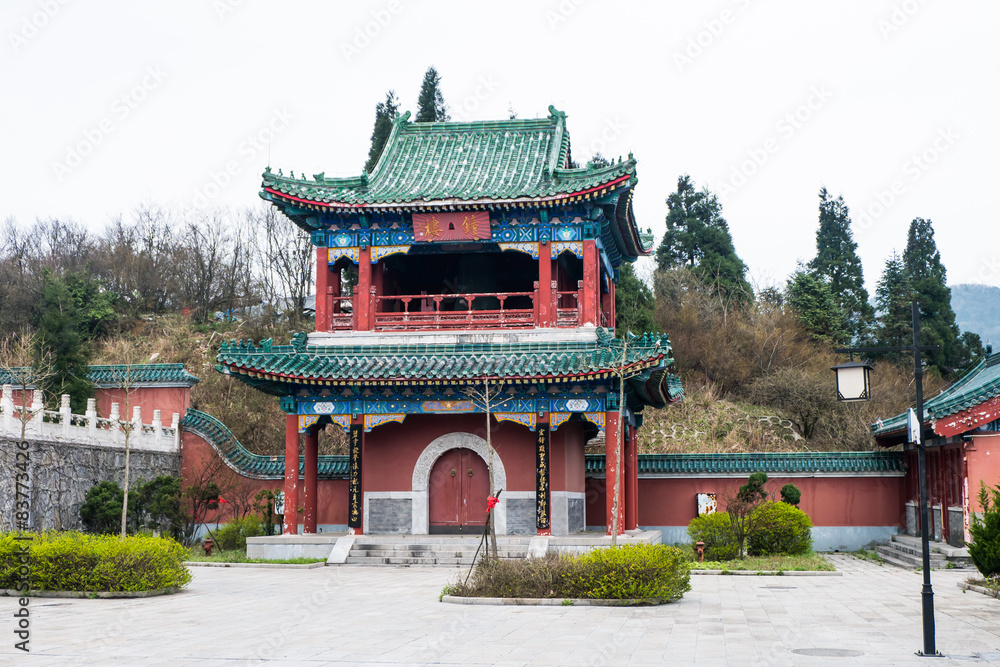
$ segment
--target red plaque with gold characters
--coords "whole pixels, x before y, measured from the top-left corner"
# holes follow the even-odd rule
[[[427,242],[461,240],[489,240],[491,236],[490,220],[488,211],[465,211],[463,212],[446,212],[423,214],[414,212],[413,216],[414,241],[419,242]]]

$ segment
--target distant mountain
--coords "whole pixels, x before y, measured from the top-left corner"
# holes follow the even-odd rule
[[[984,345],[992,343],[995,351],[1000,351],[1000,288],[992,286],[976,284],[959,284],[951,286],[951,304],[956,316],[957,323],[963,331],[978,333]]]

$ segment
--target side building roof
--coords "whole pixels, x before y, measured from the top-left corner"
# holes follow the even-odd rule
[[[936,435],[945,437],[962,434],[976,429],[1000,418],[1000,352],[989,356],[980,362],[961,378],[937,395],[924,402],[924,419]],[[898,438],[907,431],[906,412],[890,418],[881,420],[872,425],[874,436],[884,445],[898,444]]]
[[[120,388],[126,383],[133,387],[148,386],[168,387],[173,386],[192,386],[201,380],[186,370],[183,364],[134,364],[132,365],[93,365],[88,367],[88,380],[99,388]],[[26,373],[21,367],[12,369],[0,369],[0,385],[5,384],[17,385],[26,377],[30,377],[30,370]]]

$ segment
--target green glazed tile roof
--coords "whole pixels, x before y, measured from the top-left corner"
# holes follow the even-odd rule
[[[100,387],[117,387],[122,385],[125,380],[134,385],[182,385],[191,386],[199,382],[198,378],[185,370],[183,364],[136,364],[132,365],[94,365],[89,367],[88,378],[91,382]],[[5,369],[0,369],[0,384],[14,384],[15,378],[11,372]],[[16,375],[20,375],[20,369],[13,369]]]
[[[415,381],[463,382],[486,378],[527,379],[591,379],[606,378],[622,359],[623,342],[599,328],[597,340],[588,342],[548,342],[511,344],[344,346],[307,346],[305,334],[297,334],[292,345],[272,346],[264,341],[260,346],[244,341],[224,342],[217,357],[220,371],[236,376],[252,385],[276,395],[287,395],[289,384],[361,384],[371,382],[402,384]],[[679,399],[683,393],[680,382],[666,371],[671,362],[669,338],[647,334],[630,342],[625,352],[626,362],[636,374],[629,379],[630,397],[642,405],[661,406]]]
[[[615,187],[635,184],[635,160],[631,159],[604,167],[566,168],[570,144],[565,114],[550,107],[550,115],[544,119],[433,123],[410,123],[408,112],[397,118],[380,160],[371,173],[349,178],[327,178],[321,173],[312,178],[285,176],[267,170],[263,175],[263,198],[285,197],[294,202],[334,207],[352,207],[426,205],[433,202],[449,204],[510,202],[520,200],[555,199],[601,189],[613,183]]]
[[[256,479],[282,479],[284,475],[284,456],[268,456],[253,454],[242,445],[225,425],[211,415],[189,408],[180,423],[183,430],[198,435],[207,441],[222,457],[228,466],[245,476]],[[318,457],[319,479],[347,478],[349,463],[347,456],[323,455]],[[300,456],[300,474],[304,475],[304,461]]]
[[[1000,394],[1000,353],[992,355],[981,361],[970,371],[939,394],[924,402],[924,422],[934,422],[976,406]],[[871,425],[875,437],[886,436],[904,430],[906,426],[906,412],[881,421]]]
[[[683,454],[639,454],[639,475],[716,474],[750,474],[758,471],[776,475],[788,474],[835,473],[904,473],[905,469],[901,452],[797,452],[791,453]],[[605,456],[599,455],[586,455],[586,473],[591,476],[602,476],[605,471]]]

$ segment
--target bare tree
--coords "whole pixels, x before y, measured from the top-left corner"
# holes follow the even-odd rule
[[[0,368],[10,380],[12,387],[21,393],[21,406],[4,405],[4,409],[14,409],[19,423],[18,451],[15,455],[15,469],[28,478],[28,483],[23,485],[25,490],[21,491],[22,483],[15,481],[14,493],[7,496],[14,507],[21,507],[20,502],[27,502],[23,507],[30,507],[30,445],[27,440],[27,429],[29,424],[43,407],[35,407],[34,402],[29,400],[29,391],[37,388],[54,373],[52,366],[52,355],[45,348],[37,346],[37,334],[24,327],[18,332],[0,339]],[[19,529],[27,528],[27,521],[14,520],[17,516],[12,512],[5,512],[11,519],[11,527]],[[19,475],[14,475],[11,480],[17,480]]]
[[[314,283],[315,252],[309,235],[295,225],[271,205],[264,205],[260,208],[246,209],[244,216],[247,228],[256,230],[258,242],[255,248],[255,265],[262,291],[268,304],[283,311],[288,310],[293,326],[297,326],[301,320],[306,300]]]

